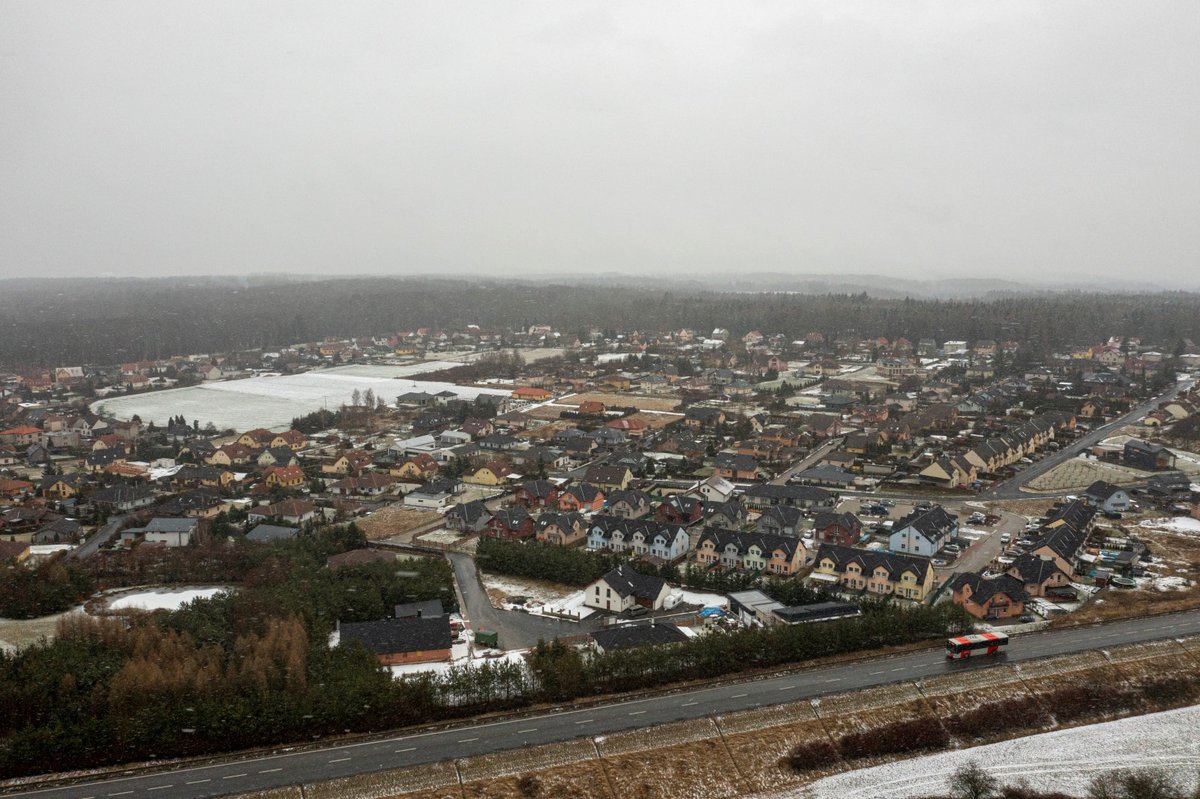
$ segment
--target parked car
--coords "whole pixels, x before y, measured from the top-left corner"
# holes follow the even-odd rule
[[[1034,621],[1035,617],[1031,614],[1026,613],[1019,616],[1018,621],[1022,623],[1030,623]]]

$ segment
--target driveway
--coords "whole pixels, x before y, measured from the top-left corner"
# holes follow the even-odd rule
[[[482,628],[498,632],[500,645],[504,649],[518,649],[532,647],[540,640],[550,641],[555,638],[587,634],[602,627],[599,620],[584,620],[577,623],[554,618],[494,608],[488,598],[472,556],[466,553],[451,552],[446,554],[451,563],[464,605],[462,614],[469,625],[476,630]]]

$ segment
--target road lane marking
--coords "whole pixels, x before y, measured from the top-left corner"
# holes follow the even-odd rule
[[[836,678],[833,678],[827,679],[823,682],[830,683],[840,681],[843,679],[839,677]]]
[[[118,792],[108,794],[109,797],[113,797],[131,794],[134,792],[131,790],[126,791]]]
[[[269,769],[261,770],[257,773],[261,774],[272,773],[282,771],[282,768],[273,768]]]
[[[591,723],[595,720],[593,719],[584,719],[586,720],[576,721],[575,720],[574,724],[579,725],[590,723]]]
[[[874,676],[885,673],[883,672],[885,671],[881,670],[879,671],[877,671],[869,672],[869,676]]]
[[[536,729],[538,728],[527,728],[529,729],[518,730],[518,734],[530,733],[538,730]]]
[[[247,776],[247,773],[241,773],[239,774],[227,775],[221,778],[226,780],[231,779],[239,778]]]
[[[197,780],[189,781],[184,784],[188,785],[193,785],[205,783],[212,781],[208,778],[204,779]]]
[[[786,686],[783,686],[778,689],[780,691],[785,691],[794,689],[798,686],[794,685],[790,685]]]
[[[162,785],[149,787],[145,790],[150,791],[154,791],[174,787],[173,784],[168,784],[166,785]]]
[[[348,761],[352,758],[348,757],[344,757],[342,758],[334,759],[327,762],[331,764]]]
[[[395,750],[395,753],[403,753],[408,752],[415,751],[416,747],[408,747],[404,748]]]
[[[474,738],[462,739],[457,742],[459,743],[464,743],[477,741],[480,739],[477,737],[472,737]]]
[[[640,710],[638,711],[634,711],[629,713],[630,716],[639,715],[646,713],[646,711],[644,710]]]

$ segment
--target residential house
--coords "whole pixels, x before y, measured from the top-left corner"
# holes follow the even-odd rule
[[[313,520],[318,517],[319,511],[313,503],[305,500],[293,499],[288,499],[273,504],[256,506],[248,512],[247,519],[251,523],[278,519],[296,526]]]
[[[1046,597],[1052,593],[1065,590],[1073,595],[1073,589],[1070,588],[1071,578],[1059,565],[1058,561],[1055,557],[1026,553],[1016,557],[1007,570],[1007,574],[1019,581],[1028,595],[1032,597]]]
[[[661,578],[640,574],[630,566],[622,564],[586,587],[584,593],[584,605],[596,609],[618,613],[624,612],[635,606],[641,606],[651,610],[660,610],[670,592],[668,584]]]
[[[674,524],[664,524],[644,519],[627,520],[611,516],[598,516],[592,522],[588,531],[587,546],[588,550],[608,550],[619,554],[627,552],[661,562],[675,562],[687,555],[691,539],[683,526]]]
[[[757,532],[779,536],[800,536],[803,529],[804,513],[800,508],[785,506],[771,506],[762,510],[756,524]]]
[[[452,501],[455,495],[461,492],[462,488],[461,481],[443,478],[434,480],[406,495],[404,499],[404,506],[438,510],[448,506]]]
[[[296,538],[299,533],[299,528],[295,527],[259,523],[246,534],[246,540],[258,543],[268,543],[280,540],[290,540]]]
[[[330,462],[323,464],[321,468],[323,472],[328,474],[349,475],[358,476],[373,464],[373,455],[369,452],[361,450],[347,450],[336,455]]]
[[[638,519],[648,514],[653,504],[653,498],[644,491],[636,490],[627,490],[623,491],[619,490],[608,494],[605,512],[611,515],[626,519]]]
[[[1123,460],[1126,464],[1135,468],[1150,470],[1163,470],[1175,468],[1175,454],[1168,449],[1160,445],[1151,444],[1137,439],[1131,439],[1125,443],[1123,453]]]
[[[514,498],[516,503],[528,509],[555,506],[559,491],[558,484],[549,480],[531,480],[522,484],[515,493]]]
[[[116,486],[97,490],[87,495],[86,500],[94,508],[102,512],[119,513],[124,513],[150,506],[155,502],[156,496],[155,492],[144,486]]]
[[[740,502],[731,501],[727,502],[703,502],[701,520],[704,525],[734,529],[741,527],[746,522],[747,516],[746,508]]]
[[[436,459],[428,453],[421,452],[407,458],[389,469],[389,473],[393,476],[411,482],[425,482],[435,477],[439,469],[439,465]]]
[[[836,502],[836,494],[816,486],[759,484],[747,488],[744,494],[745,503],[751,507],[762,508],[778,505],[803,508],[830,507]]]
[[[851,512],[821,512],[814,517],[813,530],[813,536],[816,541],[847,547],[856,546],[862,537],[863,527],[861,520]]]
[[[298,466],[272,466],[265,470],[264,482],[272,488],[285,489],[294,489],[303,486],[305,482],[305,474],[302,468]]]
[[[626,490],[634,477],[628,468],[603,465],[595,465],[588,468],[585,472],[584,481],[595,485],[604,492],[621,491]]]
[[[740,480],[745,481],[758,479],[758,467],[753,457],[732,452],[718,452],[715,459],[715,472],[717,476],[730,480]]]
[[[557,502],[559,510],[563,512],[593,512],[598,511],[604,506],[605,495],[598,487],[586,482],[582,482],[571,486],[559,492]]]
[[[260,468],[298,466],[299,460],[293,450],[288,447],[267,447],[261,451],[255,461]]]
[[[706,501],[713,502],[726,502],[732,498],[736,490],[736,486],[723,477],[714,474],[696,485],[690,492],[699,496]]]
[[[938,552],[958,534],[958,521],[938,504],[928,509],[916,510],[896,521],[889,537],[889,548],[895,552],[929,557]]]
[[[830,582],[848,589],[886,596],[894,596],[918,602],[924,601],[935,586],[935,574],[929,558],[884,551],[858,549],[831,544],[821,544],[816,554],[811,579],[818,582]]]
[[[794,574],[806,563],[808,553],[802,541],[798,537],[744,532],[713,527],[706,527],[699,537],[696,552],[696,561],[707,566],[746,571],[756,571],[785,576]]]
[[[546,512],[538,518],[535,527],[535,534],[538,541],[561,546],[572,546],[585,541],[588,530],[586,522],[580,513],[568,513]]]
[[[339,644],[357,643],[372,653],[380,664],[388,666],[419,663],[448,662],[451,658],[453,638],[448,616],[397,618],[363,622],[338,622]]]
[[[368,472],[358,477],[347,477],[333,483],[329,488],[330,492],[337,495],[380,496],[392,490],[398,480],[390,475],[374,472]]]
[[[506,540],[522,540],[533,536],[535,532],[535,521],[525,508],[518,506],[498,510],[487,523],[483,531],[485,535]]]
[[[655,511],[655,520],[661,523],[669,523],[683,525],[689,525],[701,520],[703,513],[703,502],[700,498],[682,494],[676,494],[665,498],[657,507]]]
[[[154,517],[145,526],[138,528],[128,528],[122,531],[122,541],[135,537],[140,537],[146,544],[154,544],[170,547],[183,547],[189,545],[198,532],[200,521],[194,518],[172,518]]]
[[[479,485],[494,487],[504,485],[508,479],[508,475],[512,473],[512,467],[506,460],[493,460],[485,464],[473,472],[463,476],[464,482]]]
[[[678,626],[671,624],[657,624],[653,625],[637,624],[626,624],[613,626],[591,633],[597,654],[646,646],[666,646],[681,643],[690,639]]]
[[[479,533],[483,531],[492,515],[481,500],[474,500],[453,506],[445,515],[447,529],[467,533]]]
[[[1084,499],[1102,512],[1111,513],[1123,512],[1129,509],[1131,499],[1127,491],[1117,486],[1102,480],[1098,480],[1089,486],[1084,495]]]
[[[963,573],[955,576],[950,585],[953,602],[961,606],[975,618],[992,620],[1018,617],[1025,612],[1025,605],[1029,597],[1020,580],[1008,574],[1003,574],[987,577],[980,573]]]

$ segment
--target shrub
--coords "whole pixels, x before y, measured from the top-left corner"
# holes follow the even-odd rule
[[[836,762],[840,758],[838,748],[828,740],[820,739],[795,745],[784,759],[784,763],[795,771],[803,772],[820,768]]]
[[[938,720],[930,718],[920,718],[912,720],[888,724],[870,731],[851,733],[841,738],[838,743],[839,750],[846,759],[868,758],[892,754],[913,752],[945,748],[949,743],[949,736]]]
[[[1025,696],[1007,700],[985,703],[973,709],[943,720],[944,725],[951,734],[960,738],[984,738],[990,735],[1011,730],[1044,726],[1049,721],[1048,716],[1040,703],[1034,697]]]

